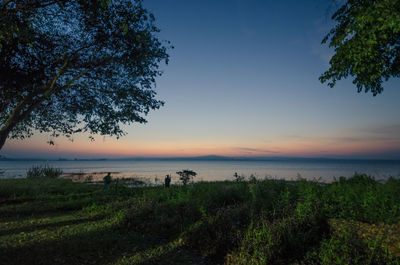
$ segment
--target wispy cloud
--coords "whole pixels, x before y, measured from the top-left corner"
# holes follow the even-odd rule
[[[359,130],[361,130],[367,133],[381,135],[385,135],[394,137],[400,139],[400,124],[394,124],[392,125],[376,126],[372,126],[364,128],[360,128]]]
[[[280,152],[278,151],[266,149],[260,148],[242,147],[235,147],[234,149],[239,152],[249,154],[265,155],[270,154],[279,154]]]
[[[340,143],[346,143],[373,142],[393,142],[400,143],[400,124],[394,124],[390,125],[374,126],[364,127],[350,128],[334,135],[324,136],[310,136],[298,134],[285,134],[282,138],[289,141],[310,142]]]

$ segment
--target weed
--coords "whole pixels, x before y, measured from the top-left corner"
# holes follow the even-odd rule
[[[27,178],[58,178],[62,173],[62,171],[63,170],[54,168],[48,165],[45,165],[41,166],[34,166],[29,169],[26,174],[27,174]]]

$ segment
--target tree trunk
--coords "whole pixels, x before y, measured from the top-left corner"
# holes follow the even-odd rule
[[[28,96],[28,97],[21,101],[15,108],[10,115],[5,123],[0,129],[0,150],[1,150],[5,143],[7,138],[10,133],[18,123],[19,123],[28,117],[31,113],[43,100],[44,99],[35,100],[37,101],[32,102],[32,96]]]
[[[11,130],[7,130],[7,128],[2,129],[4,128],[2,128],[0,131],[0,151],[4,145],[7,138]]]

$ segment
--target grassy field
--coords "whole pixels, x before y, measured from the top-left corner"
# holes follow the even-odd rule
[[[201,182],[186,186],[126,188],[121,181],[116,186],[113,182],[109,190],[103,190],[101,185],[91,185],[53,178],[7,179],[0,180],[0,264],[203,264],[400,264],[400,180],[392,178],[383,183],[364,175],[357,175],[349,179],[342,178],[330,184],[301,180],[295,181],[259,180],[232,182]]]

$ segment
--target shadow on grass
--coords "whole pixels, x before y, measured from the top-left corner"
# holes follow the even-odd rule
[[[63,226],[74,225],[100,220],[101,219],[105,217],[103,216],[93,216],[95,217],[87,218],[78,218],[70,220],[61,221],[52,223],[42,224],[31,225],[22,227],[18,227],[18,228],[0,231],[0,236],[4,236],[8,235],[17,234],[22,232],[27,233],[37,230],[44,229],[55,228]]]
[[[16,217],[15,220],[21,220],[25,217],[30,217],[44,215],[49,215],[53,213],[66,213],[74,211],[83,209],[83,207],[77,203],[73,204],[63,205],[55,205],[50,206],[45,203],[39,203],[37,204],[15,208],[0,209],[1,220],[10,220]]]
[[[150,256],[144,257],[142,259],[135,262],[130,259],[121,260],[118,264],[124,265],[127,264],[150,265],[158,264],[161,265],[189,264],[203,265],[207,264],[211,265],[212,264],[219,264],[214,262],[209,259],[202,257],[200,254],[186,248],[179,246],[180,247],[170,248],[165,251],[159,251],[154,254]],[[142,253],[138,254],[141,255]]]
[[[24,245],[0,248],[0,264],[17,264],[21,265],[26,264],[103,264],[109,264],[125,255],[131,255],[136,251],[141,251],[156,244],[159,240],[148,238],[133,232],[122,230],[115,226],[109,226],[64,237],[50,238]]]
[[[47,238],[23,245],[0,248],[0,264],[12,265],[37,264],[49,265],[60,264],[67,264],[71,265],[78,264],[170,264],[212,264],[193,251],[183,248],[181,242],[170,242],[154,236],[149,236],[125,229],[121,229],[118,225],[107,223],[108,221],[105,219],[96,223],[99,227],[87,232],[88,227],[80,227],[83,231],[76,234],[62,237],[62,233],[58,238]]]
[[[16,198],[14,199],[4,199],[0,200],[0,207],[7,206],[15,204],[20,204],[22,203],[35,201],[35,199],[33,198]]]
[[[77,210],[63,211],[59,210],[55,210],[55,211],[46,211],[39,213],[35,213],[19,215],[18,214],[14,215],[7,215],[3,216],[0,210],[0,223],[3,222],[24,222],[28,220],[37,219],[48,218],[52,218],[59,217],[67,215],[72,215]]]
[[[95,199],[91,196],[87,196],[77,199],[66,200],[62,199],[56,199],[42,200],[34,201],[30,203],[24,202],[25,203],[13,204],[4,206],[0,206],[0,220],[4,219],[8,217],[18,216],[19,217],[24,216],[49,214],[55,212],[66,212],[76,210],[80,210],[87,206],[92,204],[96,202],[99,203],[106,201],[106,198],[99,199]]]

